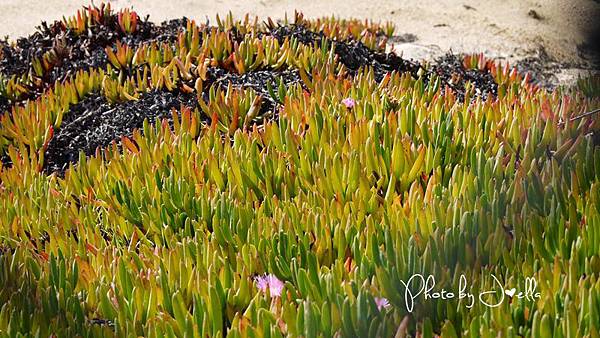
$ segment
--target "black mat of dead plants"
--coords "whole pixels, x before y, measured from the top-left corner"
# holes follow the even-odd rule
[[[62,173],[69,162],[77,162],[79,151],[83,151],[87,155],[93,154],[97,147],[104,147],[123,136],[132,134],[134,130],[142,127],[145,119],[154,122],[156,118],[162,119],[170,115],[171,108],[179,110],[182,106],[190,108],[196,107],[197,102],[196,95],[179,92],[158,92],[154,91],[145,94],[137,101],[129,101],[115,105],[109,103],[104,96],[90,96],[73,106],[58,131],[49,143],[45,156],[45,170],[49,172],[57,171]]]
[[[54,172],[62,173],[72,163],[78,161],[79,151],[83,151],[87,155],[93,154],[98,147],[102,148],[107,146],[114,140],[119,140],[121,136],[130,136],[135,129],[141,129],[146,118],[150,122],[154,122],[158,119],[166,119],[171,125],[172,121],[171,109],[179,110],[183,107],[193,109],[197,107],[198,101],[196,94],[176,90],[172,92],[166,91],[154,91],[144,94],[136,101],[129,101],[117,104],[110,104],[103,95],[93,95],[72,106],[62,123],[61,127],[50,141],[45,154],[45,171],[49,173]],[[280,78],[286,86],[299,81],[298,71],[284,71],[277,77],[272,72],[264,71],[258,71],[241,75],[226,72],[217,68],[211,68],[208,72],[208,83],[217,85],[224,89],[230,84],[237,88],[253,88],[263,99],[258,115],[262,118],[267,117],[276,111],[275,107],[278,103],[269,95],[266,83],[268,82],[275,88],[278,84]],[[203,100],[208,101],[207,93],[203,93]],[[207,116],[203,122],[210,123]]]
[[[41,77],[35,79],[28,87],[30,93],[21,99],[35,98],[56,81],[62,81],[79,70],[83,69],[103,67],[107,64],[108,60],[105,47],[115,47],[118,41],[134,48],[144,43],[152,41],[163,42],[173,42],[181,29],[185,27],[186,19],[177,19],[164,22],[158,26],[146,20],[138,22],[135,32],[125,33],[119,29],[116,14],[103,18],[104,24],[90,26],[85,34],[76,34],[72,31],[64,28],[63,22],[57,21],[49,25],[44,22],[31,36],[24,38],[19,38],[13,45],[5,40],[0,41],[0,72],[6,77],[24,75],[33,72],[32,63],[34,59],[42,60],[45,56],[51,63],[51,69]]]
[[[34,78],[26,95],[16,102],[0,95],[0,112],[10,111],[11,105],[20,104],[26,99],[35,99],[56,81],[63,81],[80,69],[105,67],[108,62],[105,48],[115,46],[118,41],[134,47],[150,41],[175,43],[178,33],[186,27],[186,19],[171,20],[160,25],[156,25],[146,20],[140,20],[134,33],[125,34],[119,28],[116,15],[104,17],[104,24],[89,27],[85,34],[74,34],[58,21],[50,25],[43,23],[36,33],[12,43],[0,40],[0,74],[6,79],[12,76],[26,76],[33,72],[31,64],[32,59],[50,55],[55,61],[50,71],[40,78]],[[44,171],[63,173],[69,163],[76,162],[80,151],[90,156],[99,147],[106,147],[113,141],[132,134],[133,130],[142,126],[145,119],[152,123],[157,118],[171,119],[171,108],[179,109],[183,105],[193,109],[198,108],[197,93],[188,93],[177,89],[172,92],[164,91],[155,91],[144,94],[138,100],[112,104],[100,93],[91,94],[75,105],[65,114],[62,124],[56,131],[46,150]],[[354,76],[362,66],[372,66],[376,79],[380,80],[390,71],[408,72],[416,78],[420,72],[427,82],[434,73],[445,84],[449,85],[460,98],[464,97],[465,83],[469,80],[475,87],[475,91],[483,98],[497,93],[497,86],[491,74],[482,71],[465,69],[459,56],[449,55],[424,68],[416,62],[404,59],[392,53],[384,53],[372,50],[358,40],[332,41],[337,59],[348,69],[347,76]],[[209,79],[204,87],[203,98],[207,98],[207,91],[211,84],[254,89],[262,98],[259,118],[277,118],[278,102],[269,94],[267,83],[276,88],[281,81],[286,87],[297,83],[305,87],[297,70],[291,69],[277,70],[257,70],[240,75],[229,70],[213,67],[208,72]],[[326,37],[320,32],[315,32],[302,25],[291,24],[277,26],[262,34],[270,34],[282,42],[289,37],[294,37],[302,44],[320,44]],[[240,40],[244,37],[236,32],[230,32],[235,40]],[[8,158],[5,153],[0,157],[5,165],[10,165]],[[205,115],[204,122],[210,123],[209,117]]]
[[[334,45],[334,50],[340,62],[350,70],[350,75],[354,75],[359,68],[365,66],[372,66],[374,70],[376,79],[380,81],[386,73],[392,71],[409,72],[416,76],[420,66],[416,63],[402,58],[392,53],[383,53],[372,50],[359,41],[350,40],[336,42]],[[305,26],[292,24],[292,25],[279,26],[271,30],[270,34],[276,38],[282,43],[286,38],[291,37],[296,38],[299,42],[308,45],[321,44],[325,37],[322,32],[315,32],[308,29]]]

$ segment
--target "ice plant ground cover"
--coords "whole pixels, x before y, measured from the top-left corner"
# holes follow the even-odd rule
[[[449,56],[432,64],[419,64],[385,52],[385,39],[394,33],[389,25],[331,18],[307,20],[300,15],[280,23],[217,18],[215,26],[182,19],[154,25],[130,10],[115,12],[103,5],[84,9],[12,44],[0,42],[0,157],[0,334],[4,336],[161,337],[165,336],[304,337],[472,336],[596,337],[600,321],[600,132],[598,114],[583,114],[600,107],[600,81],[596,76],[581,80],[576,87],[550,91],[533,85],[527,76],[480,56]],[[435,277],[430,294],[453,291],[453,298],[424,297],[423,283],[409,282],[414,275]],[[458,297],[460,286],[476,300]]]

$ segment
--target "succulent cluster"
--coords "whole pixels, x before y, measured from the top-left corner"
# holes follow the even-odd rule
[[[0,195],[0,334],[8,336],[71,336],[303,337],[475,336],[595,336],[600,323],[600,130],[597,114],[580,114],[600,106],[598,78],[582,79],[576,88],[550,91],[530,84],[529,77],[478,55],[463,57],[452,74],[443,67],[418,65],[382,51],[394,28],[370,22],[329,18],[308,20],[297,14],[292,22],[275,23],[217,18],[214,28],[187,20],[174,39],[130,44],[126,38],[98,48],[106,55],[106,63],[71,73],[36,92],[31,78],[44,78],[50,64],[69,61],[73,54],[57,52],[31,64],[34,72],[1,76],[0,95],[10,106],[0,120]],[[468,308],[465,299],[419,299],[408,309],[405,283],[415,274],[436,276],[434,291],[456,290],[463,277],[470,282],[466,291],[475,294],[496,288],[496,279],[507,288],[523,289],[526,276],[537,280],[537,299],[510,297],[493,308],[478,301]],[[80,35],[108,24],[122,36],[140,33],[141,21],[134,11],[112,12],[108,6],[86,8],[60,23],[59,28]],[[116,138],[91,152],[82,151],[58,173],[47,168],[56,144],[79,144],[83,135],[70,135],[71,126],[97,126],[93,133],[111,133]],[[182,100],[179,107],[146,115],[123,127],[113,114],[121,107],[160,101],[165,93]],[[81,103],[92,102],[111,108],[100,113],[80,108]]]

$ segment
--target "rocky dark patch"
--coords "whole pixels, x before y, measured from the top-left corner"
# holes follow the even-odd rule
[[[134,130],[142,127],[145,119],[153,122],[157,118],[171,118],[171,109],[180,109],[182,105],[193,108],[197,105],[196,95],[179,92],[155,92],[143,94],[138,101],[132,101],[116,104],[111,104],[101,95],[90,96],[71,107],[61,126],[50,142],[46,151],[44,171],[49,172],[64,172],[69,163],[78,161],[78,152],[82,151],[87,155],[92,155],[98,147],[102,148],[108,146],[113,140],[117,140],[122,136],[131,136]]]

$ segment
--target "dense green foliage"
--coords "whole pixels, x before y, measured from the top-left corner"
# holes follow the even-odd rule
[[[134,336],[329,337],[401,336],[405,334],[484,337],[507,336],[596,336],[600,321],[600,158],[598,116],[574,117],[599,105],[597,79],[582,80],[577,90],[540,90],[514,71],[478,56],[465,58],[465,65],[491,72],[498,83],[498,95],[482,101],[471,88],[461,101],[437,79],[391,72],[378,82],[369,66],[349,77],[328,46],[305,45],[288,40],[285,46],[257,34],[264,26],[227,20],[212,30],[201,30],[191,21],[174,46],[150,44],[131,51],[124,45],[108,51],[110,63],[106,69],[82,71],[3,115],[0,127],[0,148],[7,150],[13,165],[0,168],[0,334],[4,336]],[[135,99],[146,91],[176,89],[199,93],[199,109],[173,112],[173,122],[147,120],[143,129],[90,157],[83,156],[62,175],[42,172],[45,148],[70,106],[91,93],[100,93],[116,103]],[[207,68],[212,65],[242,73],[258,69],[299,68],[304,84],[271,88],[272,97],[281,104],[275,118],[255,116],[260,97],[251,89],[202,87]],[[495,308],[477,301],[468,309],[467,299],[415,299],[414,309],[407,311],[404,283],[414,274],[435,275],[435,289],[457,292],[462,274],[468,282],[467,291],[499,290],[492,275],[507,289],[524,290],[527,276],[536,279],[539,298],[529,299],[495,293],[505,300]],[[354,37],[377,49],[376,38],[384,29],[372,23],[328,20],[304,22],[334,39]],[[285,283],[279,296],[258,287],[255,278],[268,273]],[[26,75],[4,81],[3,96],[16,97]],[[64,20],[83,35],[92,16]],[[226,33],[234,28],[246,37],[241,44],[233,44]],[[135,30],[135,20],[119,19],[125,31]],[[377,306],[382,297],[390,306]]]

